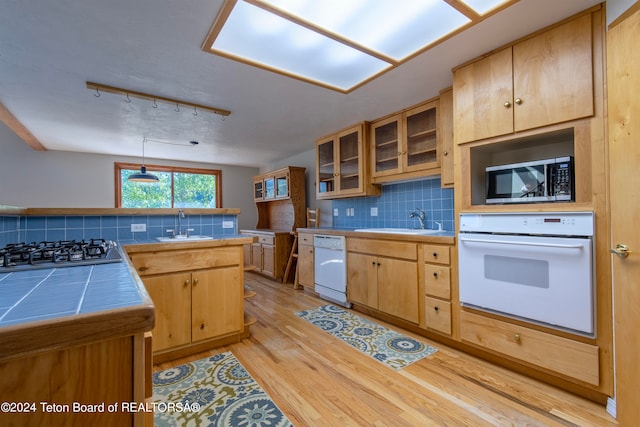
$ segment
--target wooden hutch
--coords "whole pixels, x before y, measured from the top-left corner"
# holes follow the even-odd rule
[[[256,271],[277,280],[282,281],[286,266],[293,242],[293,236],[291,232],[297,228],[306,226],[306,196],[305,167],[289,166],[253,177],[253,191],[258,217],[256,229],[252,230],[239,230],[244,234],[256,237],[256,241],[250,245],[245,245],[245,251],[244,258],[246,267],[250,267]]]

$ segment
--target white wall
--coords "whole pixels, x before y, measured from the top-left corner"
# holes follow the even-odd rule
[[[608,0],[606,3],[606,16],[607,26],[633,5],[638,0]]]
[[[55,151],[34,151],[4,124],[0,122],[0,205],[24,207],[62,207],[111,208],[115,207],[114,170],[114,162],[127,162],[138,163],[141,158]],[[253,228],[257,222],[257,214],[252,196],[252,177],[260,173],[257,168],[241,167],[204,163],[177,162],[152,159],[149,163],[187,167],[220,169],[222,173],[222,206],[226,208],[238,208],[242,211],[238,218],[239,228]]]

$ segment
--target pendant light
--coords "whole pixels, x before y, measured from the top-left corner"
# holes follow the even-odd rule
[[[133,174],[128,177],[129,181],[137,182],[154,183],[159,181],[159,178],[157,176],[147,172],[146,167],[144,163],[144,145],[146,141],[146,138],[144,138],[142,144],[142,163],[140,173]]]

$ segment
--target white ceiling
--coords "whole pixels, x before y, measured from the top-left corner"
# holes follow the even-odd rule
[[[140,157],[143,138],[181,144],[186,146],[147,143],[145,157],[259,167],[313,148],[315,139],[362,120],[372,120],[438,95],[439,90],[452,85],[450,68],[598,3],[594,0],[521,0],[515,5],[349,94],[344,94],[203,52],[200,47],[223,0],[65,0],[45,1],[1,0],[0,27],[0,101],[49,150],[87,152]],[[85,86],[88,81],[230,110],[231,115],[222,120],[221,116],[189,108],[159,103],[155,109],[149,101],[133,98],[128,104],[123,96],[103,92],[99,98]],[[200,141],[196,148],[187,143],[191,140]]]

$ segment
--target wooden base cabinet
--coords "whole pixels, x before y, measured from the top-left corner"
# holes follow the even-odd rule
[[[122,426],[145,426],[145,413],[128,411],[122,409],[122,402],[135,402],[140,405],[151,395],[145,395],[145,387],[151,379],[151,368],[146,375],[143,332],[135,335],[116,338],[39,353],[0,362],[0,375],[2,379],[0,390],[0,402],[16,402],[20,409],[13,412],[3,410],[0,417],[2,426],[45,426],[52,427],[75,426]],[[78,404],[95,405],[93,410],[80,411]],[[118,405],[116,410],[108,411],[108,405]]]
[[[425,315],[421,326],[450,336],[452,332],[451,305],[451,266],[450,247],[445,245],[423,244],[422,249],[424,261],[423,269],[425,301],[424,309]]]
[[[597,346],[562,337],[469,312],[462,310],[461,315],[461,337],[463,341],[506,355],[510,357],[584,382],[593,385],[599,385],[600,381],[599,372],[599,350]]]
[[[153,349],[156,361],[165,360],[173,354],[188,354],[191,347],[199,348],[214,347],[217,341],[221,342],[227,339],[237,341],[244,335],[244,290],[242,245],[211,248],[195,249],[174,250],[141,252],[129,255],[142,279],[156,308],[156,325],[153,331]]]
[[[253,236],[256,240],[254,243],[246,245],[244,253],[245,257],[245,267],[251,267],[254,271],[265,275],[282,282],[287,263],[290,254],[293,241],[293,236],[290,231],[260,230],[241,230],[242,235]]]
[[[303,233],[299,233],[298,238],[298,266],[297,264],[298,280],[299,284],[303,286],[305,290],[315,291],[315,285],[314,255],[313,234]]]
[[[419,322],[418,286],[417,255],[417,245],[412,243],[354,238],[347,237],[347,281],[348,299],[355,303],[359,303],[380,311],[416,324]],[[393,254],[393,258],[386,254]]]

